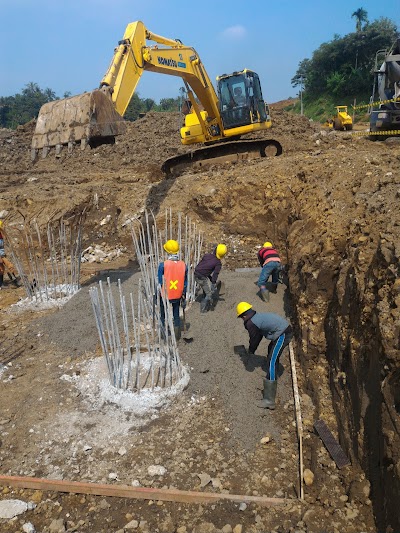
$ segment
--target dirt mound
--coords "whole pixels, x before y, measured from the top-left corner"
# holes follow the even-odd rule
[[[281,157],[228,164],[192,171],[167,181],[159,170],[165,158],[188,150],[179,143],[179,115],[150,113],[128,127],[128,134],[112,145],[54,156],[30,162],[30,145],[33,123],[16,131],[0,131],[0,211],[8,211],[7,223],[11,227],[24,217],[37,216],[42,221],[87,207],[84,244],[126,245],[128,251],[117,264],[130,268],[133,257],[127,220],[141,216],[147,207],[160,216],[160,224],[166,208],[189,215],[203,229],[207,246],[226,241],[229,251],[224,268],[257,267],[256,252],[260,244],[269,239],[277,246],[288,267],[289,288],[286,306],[296,330],[296,350],[304,372],[299,379],[303,394],[312,397],[316,410],[305,425],[305,464],[316,472],[315,484],[307,489],[306,500],[313,512],[294,510],[284,528],[297,527],[315,531],[326,520],[328,530],[336,521],[338,530],[352,531],[399,530],[396,494],[400,492],[399,451],[399,339],[400,307],[398,278],[400,254],[398,199],[400,195],[400,145],[397,138],[378,143],[346,133],[320,131],[316,124],[272,106],[273,127],[262,135],[278,139],[285,150]],[[337,472],[311,428],[314,418],[323,418],[338,437],[353,464],[348,470]],[[26,335],[7,313],[1,319],[10,343],[16,333],[23,346],[16,376],[34,369],[28,358],[48,354],[49,347],[33,334]],[[213,436],[201,425],[194,428],[210,446],[199,450],[194,436],[185,450],[182,470],[199,471],[205,453],[215,454]],[[267,531],[277,525],[258,510],[255,524],[252,512],[245,520],[250,532],[263,522]],[[21,293],[10,289],[0,293],[0,308],[5,309]],[[46,387],[56,396],[56,367],[46,378]],[[29,427],[18,428],[19,452],[23,456],[23,439]],[[8,450],[16,431],[10,430],[2,450]],[[255,453],[253,467],[263,470],[262,456]],[[223,431],[223,418],[215,418],[215,431]],[[218,334],[229,336],[229,320]],[[17,417],[17,407],[12,403],[8,417]],[[361,483],[363,488],[357,497],[351,487]],[[19,326],[28,324],[32,316],[24,316]],[[339,494],[344,508],[336,513]],[[207,404],[208,417],[213,418],[212,404]],[[335,499],[325,487],[334,486]],[[257,475],[250,474],[260,492]],[[214,521],[215,515],[204,513],[203,517]],[[72,365],[81,361],[70,354]],[[5,390],[2,404],[10,399]],[[168,433],[169,442],[174,443],[173,433]],[[372,483],[370,500],[367,479]],[[282,486],[290,480],[282,476]],[[244,473],[238,468],[238,481]],[[298,525],[293,516],[298,511]],[[60,360],[66,353],[60,349]]]

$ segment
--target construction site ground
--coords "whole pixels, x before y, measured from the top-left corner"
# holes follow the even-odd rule
[[[14,306],[26,293],[7,282],[0,292],[0,474],[141,486],[286,498],[284,505],[264,507],[223,501],[213,504],[191,504],[106,497],[3,487],[0,498],[34,502],[34,508],[12,519],[0,519],[1,532],[27,531],[30,522],[38,533],[65,531],[98,533],[131,531],[195,533],[375,531],[398,525],[392,492],[383,488],[389,475],[396,493],[400,469],[396,378],[399,366],[398,337],[398,259],[400,253],[398,199],[400,192],[400,146],[398,138],[376,143],[347,133],[327,131],[304,117],[287,114],[278,105],[272,108],[273,128],[264,135],[280,141],[284,155],[184,172],[167,180],[159,168],[166,158],[189,150],[180,144],[178,114],[151,113],[129,126],[127,134],[113,145],[58,154],[31,163],[29,150],[34,123],[12,130],[0,130],[0,215],[14,237],[20,224],[35,217],[40,224],[86,210],[82,249],[96,246],[105,252],[106,260],[82,263],[82,288],[63,308],[46,310]],[[167,406],[138,418],[120,407],[95,400],[80,383],[90,383],[90,361],[102,356],[88,291],[100,279],[122,280],[124,292],[136,286],[139,276],[128,222],[141,217],[148,208],[163,222],[165,208],[190,216],[204,234],[206,251],[222,241],[229,247],[221,275],[223,285],[216,308],[203,316],[196,301],[187,312],[187,330],[179,345],[181,357],[191,374],[188,388]],[[299,500],[299,456],[288,350],[284,352],[280,368],[277,410],[259,409],[267,343],[264,339],[255,356],[245,359],[233,347],[247,343],[248,336],[234,309],[240,300],[250,301],[258,311],[267,310],[287,316],[296,331],[294,340],[304,431],[304,466],[314,474],[314,481],[304,487],[305,499]],[[266,304],[256,296],[257,271],[237,272],[237,268],[257,268],[257,249],[267,239],[278,247],[288,270],[288,280]],[[339,470],[312,427],[317,418],[325,421],[351,460],[351,465]],[[24,246],[16,239],[13,247]]]

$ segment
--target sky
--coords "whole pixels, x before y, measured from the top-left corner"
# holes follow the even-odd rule
[[[400,0],[386,0],[382,3],[375,0],[254,0],[250,3],[243,0],[204,0],[200,1],[152,0],[0,0],[0,96],[10,96],[20,92],[30,82],[37,83],[41,89],[51,88],[61,98],[66,91],[74,95],[97,88],[111,61],[115,47],[121,39],[128,23],[141,20],[151,32],[173,39],[179,38],[185,45],[195,48],[213,82],[218,75],[248,68],[258,73],[262,84],[264,99],[270,103],[296,96],[299,90],[291,87],[291,79],[295,75],[300,61],[309,57],[324,42],[330,41],[336,33],[342,36],[355,30],[356,20],[350,16],[360,6],[367,11],[369,22],[386,16],[400,28]],[[137,89],[140,98],[153,98],[156,102],[165,97],[178,97],[182,81],[176,77],[144,72]]]

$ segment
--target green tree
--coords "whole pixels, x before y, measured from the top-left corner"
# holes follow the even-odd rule
[[[29,82],[24,88],[21,93],[10,97],[0,97],[0,126],[8,128],[14,128],[20,124],[25,124],[37,116],[42,105],[53,100],[57,99],[56,95],[53,90],[48,88],[43,90],[34,82]]]
[[[180,105],[180,101],[179,97],[175,98],[164,98],[160,99],[159,110],[162,111],[179,111]]]
[[[368,23],[368,14],[366,10],[361,7],[352,13],[351,17],[356,19],[356,30],[357,32],[361,32],[362,28],[362,24],[363,22]]]
[[[292,80],[293,87],[299,85],[301,77],[305,78],[304,85],[304,95],[305,101],[314,100],[324,95],[328,97],[333,96],[337,98],[361,98],[364,102],[368,101],[372,88],[375,57],[377,50],[390,48],[397,37],[397,27],[389,18],[381,18],[364,26],[363,31],[350,33],[340,38],[335,37],[332,41],[323,43],[313,53],[311,59],[305,59],[300,62],[296,73]]]

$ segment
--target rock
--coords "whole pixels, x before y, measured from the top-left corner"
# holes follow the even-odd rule
[[[108,223],[111,219],[111,215],[107,215],[105,218],[100,221],[100,226],[102,226]]]
[[[237,524],[233,529],[233,533],[242,533],[243,530],[243,526],[241,524]]]
[[[99,503],[99,508],[103,510],[105,510],[110,508],[110,504],[104,499],[102,499]]]
[[[241,511],[245,511],[247,508],[247,504],[245,502],[241,502],[239,506],[239,510]]]
[[[52,521],[49,527],[49,533],[65,533],[66,529],[65,526],[64,521],[61,517],[60,519],[56,519]]]
[[[232,533],[232,528],[230,524],[226,524],[222,529],[222,533]]]
[[[355,480],[350,483],[350,485],[348,494],[350,502],[359,502],[364,503],[369,496],[370,492],[370,485],[368,480],[363,480],[359,481]]]
[[[211,481],[213,488],[220,488],[222,487],[222,483],[220,479],[218,478],[212,478]]]
[[[307,469],[305,469],[303,473],[303,477],[304,481],[307,486],[311,486],[313,484],[314,478],[314,474],[311,470]]]
[[[127,450],[123,447],[122,447],[118,450],[118,454],[121,456],[124,456],[127,452]]]
[[[137,529],[139,526],[139,522],[136,520],[132,520],[124,526],[124,529]]]
[[[110,473],[108,476],[109,479],[112,480],[117,480],[118,476],[117,473]]]
[[[268,436],[264,436],[266,437],[263,437],[260,441],[261,444],[265,444],[270,442],[270,437]]]
[[[216,533],[217,530],[213,523],[204,522],[204,523],[198,525],[193,529],[193,533]]]
[[[200,480],[200,487],[203,488],[208,485],[211,481],[211,478],[209,474],[205,473],[200,473],[202,474],[197,474]]]
[[[181,526],[177,528],[176,533],[186,533],[187,531],[187,530],[186,526]]]
[[[24,533],[35,533],[35,528],[32,523],[28,522],[28,523],[23,524],[22,529]]]
[[[2,500],[0,503],[0,518],[10,519],[23,513],[27,511],[28,507],[27,503],[21,500]]]
[[[164,476],[167,471],[165,467],[161,465],[153,465],[149,466],[147,471],[150,476]]]
[[[36,503],[40,503],[42,501],[43,497],[43,491],[38,490],[36,491],[35,491],[31,498],[32,501]]]
[[[347,508],[346,511],[346,519],[348,520],[352,520],[356,518],[359,514],[359,513],[358,509]]]

